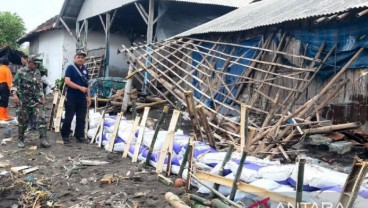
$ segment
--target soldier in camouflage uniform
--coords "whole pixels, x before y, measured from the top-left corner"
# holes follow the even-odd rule
[[[25,67],[19,70],[14,79],[14,99],[18,104],[18,108],[17,113],[19,125],[18,126],[18,148],[25,148],[24,137],[25,131],[27,128],[29,117],[30,114],[34,113],[36,120],[36,124],[39,132],[40,142],[40,146],[44,148],[50,147],[47,137],[47,132],[46,128],[47,122],[45,118],[44,112],[42,109],[45,101],[45,97],[43,91],[43,85],[41,79],[41,75],[39,70],[37,70],[37,64],[38,60],[34,58],[28,61],[28,66]]]

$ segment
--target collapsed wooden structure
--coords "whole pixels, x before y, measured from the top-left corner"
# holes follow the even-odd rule
[[[342,125],[326,125],[322,119],[319,112],[332,100],[357,82],[351,82],[345,75],[349,67],[361,53],[364,49],[360,48],[341,70],[324,83],[319,90],[310,90],[311,86],[315,88],[316,76],[326,61],[334,52],[336,45],[326,51],[326,44],[323,42],[315,56],[311,57],[294,52],[289,48],[294,40],[286,34],[271,34],[267,36],[263,36],[256,46],[243,45],[224,39],[216,41],[192,38],[176,38],[163,42],[153,44],[139,45],[128,49],[124,47],[120,52],[125,53],[130,59],[134,70],[127,78],[135,77],[143,84],[145,71],[150,74],[152,78],[148,81],[152,92],[156,93],[165,98],[174,106],[173,99],[185,103],[185,91],[193,91],[195,95],[195,101],[203,106],[204,112],[218,142],[239,144],[240,132],[240,105],[245,104],[250,110],[249,128],[255,137],[250,138],[250,150],[253,155],[260,153],[271,153],[271,158],[274,153],[284,152],[284,147],[291,141],[300,141],[306,134],[325,133],[334,130],[359,127],[359,123],[350,123]],[[232,68],[242,69],[236,71]],[[307,91],[317,92],[312,94]],[[277,35],[279,41],[275,40]]]

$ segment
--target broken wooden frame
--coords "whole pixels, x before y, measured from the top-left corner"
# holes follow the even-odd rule
[[[298,125],[298,123],[310,123],[311,118],[339,92],[343,90],[347,81],[343,81],[344,84],[338,84],[342,76],[364,49],[360,49],[342,69],[328,81],[321,91],[311,97],[303,96],[312,82],[315,82],[316,74],[322,67],[324,63],[336,48],[335,46],[327,50],[323,42],[314,58],[299,54],[288,53],[286,49],[291,42],[291,38],[281,34],[278,42],[274,41],[275,37],[272,33],[267,37],[262,37],[257,46],[249,46],[220,41],[214,41],[191,38],[176,38],[160,43],[136,46],[129,49],[125,48],[119,52],[125,53],[131,61],[135,62],[134,71],[127,76],[135,76],[140,82],[144,77],[142,72],[149,72],[152,78],[149,82],[152,90],[166,99],[172,104],[170,96],[185,104],[186,99],[185,92],[194,91],[194,100],[197,104],[201,105],[216,138],[230,137],[237,139],[239,144],[241,124],[237,119],[230,118],[240,116],[240,106],[244,102],[249,110],[249,116],[253,118],[249,122],[249,128],[254,136],[249,143],[249,152],[275,152],[284,150],[283,146],[287,144],[297,132],[290,127],[284,126],[292,118],[299,132],[318,126],[318,123],[307,125]],[[292,64],[286,64],[280,59],[287,59]],[[157,88],[156,83],[160,84],[165,88]],[[150,62],[149,66],[145,65],[148,60]],[[191,106],[185,106],[190,110]]]

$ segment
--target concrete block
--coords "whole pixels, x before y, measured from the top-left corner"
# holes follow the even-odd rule
[[[340,142],[335,142],[330,144],[329,147],[329,151],[332,152],[337,152],[339,154],[344,154],[351,151],[351,150],[353,146],[354,145],[350,142],[344,141],[338,141]]]
[[[304,142],[305,144],[310,145],[329,145],[333,140],[330,138],[326,136],[319,134],[314,134],[316,135],[311,135],[306,138]]]

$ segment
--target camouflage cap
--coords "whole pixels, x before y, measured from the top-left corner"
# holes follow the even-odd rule
[[[42,63],[42,60],[39,59],[35,57],[33,57],[29,59],[28,62],[31,62],[35,64],[39,64]]]

